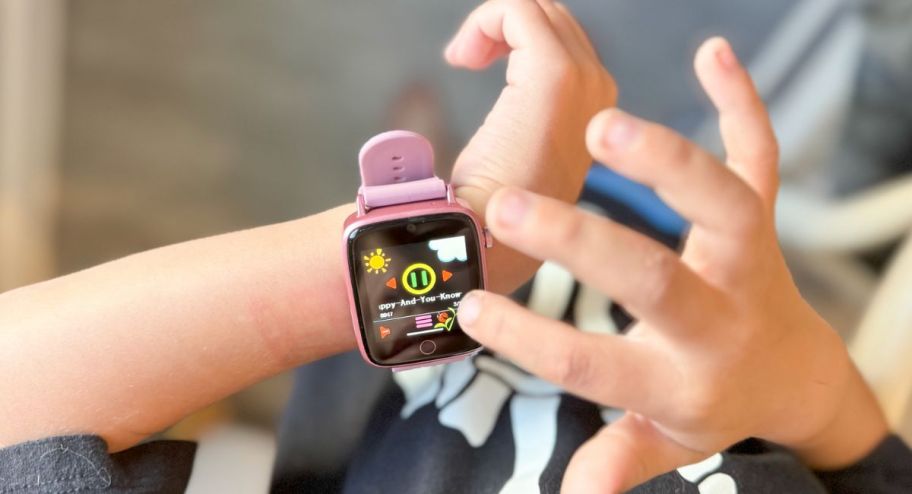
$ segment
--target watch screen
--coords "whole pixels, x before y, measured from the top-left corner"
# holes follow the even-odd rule
[[[367,352],[372,362],[382,365],[399,365],[460,354],[479,348],[479,344],[469,338],[460,328],[456,318],[460,301],[465,294],[474,289],[483,288],[478,237],[475,225],[467,215],[455,212],[389,221],[363,227],[352,232],[348,239],[350,260],[361,329]]]

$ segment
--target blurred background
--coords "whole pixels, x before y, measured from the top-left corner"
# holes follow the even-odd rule
[[[475,1],[388,0],[381,2],[290,0],[243,1],[239,0],[0,0],[0,291],[57,276],[146,249],[221,232],[292,219],[352,200],[358,184],[356,152],[368,137],[393,127],[412,128],[430,137],[438,152],[438,167],[445,170],[493,104],[503,84],[502,66],[479,74],[448,69],[440,53]],[[779,220],[783,243],[804,294],[848,340],[896,425],[911,433],[908,406],[912,374],[912,248],[902,242],[912,227],[912,7],[908,0],[693,0],[568,0],[619,83],[621,108],[672,126],[719,152],[715,121],[690,69],[693,51],[708,35],[725,34],[751,70],[771,109],[782,144],[784,185]],[[271,437],[292,385],[291,376],[280,376],[196,415],[169,433],[177,437],[208,438],[204,450],[222,464],[232,460],[268,469],[251,483],[267,481],[276,443]],[[679,235],[686,225],[648,192],[602,170],[593,170],[587,192],[613,196],[667,235]]]

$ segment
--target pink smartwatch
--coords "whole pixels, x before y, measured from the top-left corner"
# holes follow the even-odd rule
[[[492,245],[491,238],[474,213],[455,199],[452,187],[434,174],[433,148],[420,134],[399,130],[377,135],[365,143],[359,155],[362,183],[357,196],[357,210],[344,223],[343,249],[349,282],[348,294],[354,331],[363,358],[371,365],[399,370],[464,359],[480,351],[481,346],[462,331],[456,317],[461,298],[472,289],[483,289],[486,284],[485,249]]]

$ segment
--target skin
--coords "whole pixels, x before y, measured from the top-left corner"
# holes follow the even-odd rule
[[[339,250],[343,220],[356,208],[350,204],[298,220],[189,242],[145,252],[53,280],[0,294],[0,446],[58,434],[90,433],[104,437],[112,452],[125,449],[193,412],[271,375],[355,347],[346,294],[345,270]],[[483,215],[492,194],[505,185],[518,186],[563,201],[575,201],[591,161],[584,140],[586,122],[602,108],[615,104],[616,88],[577,23],[563,7],[550,1],[490,0],[471,13],[444,53],[452,66],[478,71],[509,54],[505,86],[492,111],[457,159],[452,178],[458,196]],[[538,262],[501,246],[489,251],[491,287],[497,291],[509,291],[531,275]]]
[[[574,454],[564,478],[564,492],[621,492],[677,467],[699,461],[747,437],[760,437],[789,447],[812,469],[834,469],[848,466],[868,454],[889,432],[882,413],[834,330],[804,301],[792,280],[777,243],[773,217],[777,187],[778,148],[766,111],[749,77],[724,39],[708,40],[695,55],[696,74],[720,115],[720,130],[728,156],[725,164],[667,128],[612,109],[599,113],[588,126],[587,143],[592,155],[618,172],[651,187],[694,225],[680,254],[625,227],[557,201],[513,187],[498,191],[489,203],[487,221],[496,239],[526,254],[562,264],[583,281],[621,303],[639,320],[625,336],[588,334],[531,312],[500,295],[472,291],[461,302],[458,318],[466,333],[533,373],[589,400],[628,411],[621,419],[605,427]]]

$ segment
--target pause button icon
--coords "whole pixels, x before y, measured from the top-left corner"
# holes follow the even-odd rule
[[[411,265],[403,272],[401,280],[404,288],[410,293],[417,295],[421,295],[426,293],[433,289],[436,283],[436,273],[429,265],[422,263],[416,263]]]

